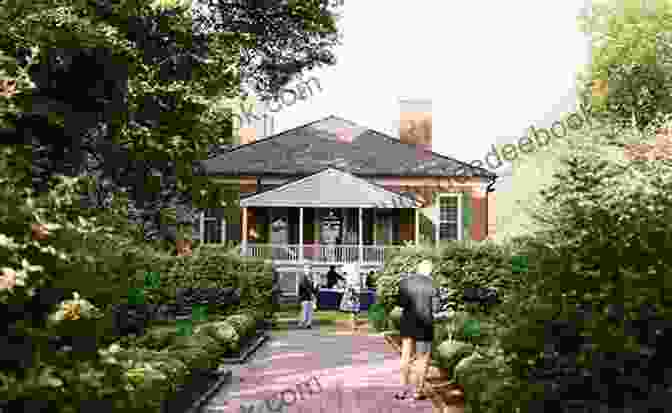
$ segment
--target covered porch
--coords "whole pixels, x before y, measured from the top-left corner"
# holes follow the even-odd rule
[[[281,185],[244,198],[239,203],[243,209],[242,223],[241,255],[267,258],[280,265],[301,265],[309,263],[319,266],[339,265],[356,262],[363,267],[379,267],[392,252],[402,247],[406,241],[417,242],[418,238],[417,216],[419,204],[414,198],[386,190],[365,180],[329,167],[322,172]]]

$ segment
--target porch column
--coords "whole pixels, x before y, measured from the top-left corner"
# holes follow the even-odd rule
[[[415,245],[418,246],[419,244],[419,227],[420,211],[417,207],[415,210],[415,220],[414,224],[415,234]]]
[[[249,208],[245,207],[242,210],[242,242],[241,242],[243,250],[243,254],[247,254],[247,250],[248,222],[248,209]]]
[[[359,214],[358,233],[359,257],[359,261],[360,265],[362,264],[363,260],[363,210],[360,206],[358,209]]]
[[[376,243],[376,222],[377,212],[376,214],[377,209],[375,208],[373,208],[373,212],[372,217],[373,223],[372,227],[373,227],[372,241],[372,245],[374,246],[378,245]]]
[[[299,211],[299,258],[300,262],[304,262],[304,232],[303,234],[304,228],[304,208],[300,206]]]
[[[205,212],[201,212],[199,216],[199,233],[201,244],[201,245],[205,243],[205,225],[204,220],[205,216]]]

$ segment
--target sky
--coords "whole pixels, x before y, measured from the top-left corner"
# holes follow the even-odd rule
[[[314,90],[314,96],[275,112],[275,134],[332,115],[338,116],[398,138],[399,99],[431,99],[433,103],[433,151],[467,162],[483,158],[494,144],[511,143],[526,135],[530,126],[547,127],[564,113],[573,112],[576,106],[575,78],[590,60],[589,38],[578,30],[577,17],[587,12],[591,0],[518,0],[510,2],[440,2],[433,0],[397,1],[367,0],[344,0],[339,28],[343,33],[343,44],[336,49],[337,65],[323,69],[317,69],[305,75],[319,78],[322,91]],[[511,165],[505,165],[495,172],[505,171]]]

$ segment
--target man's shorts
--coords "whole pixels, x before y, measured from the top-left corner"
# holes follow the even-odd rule
[[[416,353],[429,353],[431,350],[431,346],[432,342],[430,341],[416,341]]]

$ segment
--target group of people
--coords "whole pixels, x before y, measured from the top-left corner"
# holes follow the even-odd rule
[[[329,271],[326,275],[327,281],[326,288],[333,289],[341,281],[345,283],[345,290],[339,307],[341,311],[352,313],[352,329],[357,330],[357,317],[361,309],[360,294],[363,288],[361,275],[358,263],[350,263],[343,266],[343,270],[344,276],[335,271],[335,266],[331,266]],[[299,289],[298,293],[301,306],[301,311],[299,327],[304,328],[312,328],[313,313],[317,306],[317,298],[319,290],[317,283],[312,279],[310,265],[306,265],[303,273],[299,282]],[[371,287],[370,282],[373,271],[370,272],[367,282],[367,287]]]
[[[440,303],[438,290],[434,285],[432,276],[433,266],[431,261],[425,260],[418,265],[416,272],[402,275],[399,285],[399,303],[403,310],[400,322],[401,350],[401,382],[403,390],[395,394],[395,398],[402,400],[407,398],[422,399],[427,398],[424,381],[429,367],[431,353],[431,345],[434,338],[434,315],[440,312]],[[357,316],[360,311],[360,303],[361,279],[358,264],[345,264],[343,270],[346,276],[338,275],[333,265],[327,275],[327,287],[332,288],[341,280],[346,282],[346,288],[340,306],[341,311],[352,312],[352,329],[357,330]],[[310,266],[305,266],[299,285],[299,298],[302,308],[299,327],[311,329],[318,288],[310,276]],[[419,361],[423,371],[418,382],[413,385],[409,382],[411,366],[415,360]],[[277,274],[274,270],[274,277],[277,281]]]

